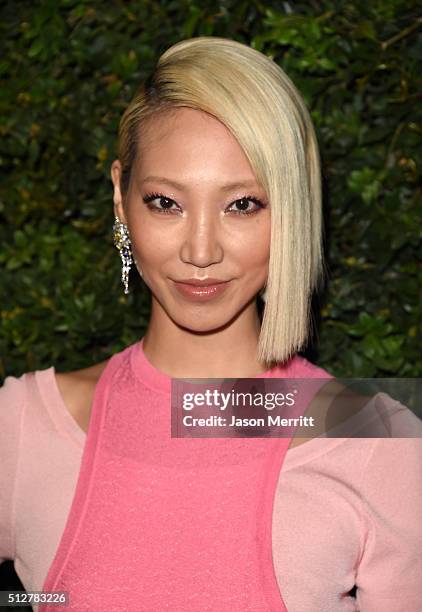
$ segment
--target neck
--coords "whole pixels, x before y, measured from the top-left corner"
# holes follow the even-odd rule
[[[143,346],[144,353],[149,362],[159,370],[174,378],[190,377],[195,378],[204,378],[253,377],[268,370],[268,366],[258,361],[256,357],[260,330],[260,323],[255,304],[251,304],[250,308],[245,310],[244,314],[229,325],[219,329],[208,332],[197,332],[178,326],[168,318],[154,316],[154,310],[152,310],[150,323],[144,337]]]

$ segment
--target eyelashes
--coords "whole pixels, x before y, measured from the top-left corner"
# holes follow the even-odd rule
[[[172,205],[177,203],[172,199],[167,197],[160,193],[149,193],[144,196],[143,200],[149,209],[160,214],[174,214],[175,209]],[[249,195],[237,199],[232,202],[229,207],[231,207],[241,202],[242,204],[248,206],[248,202],[252,202],[258,207],[252,210],[233,209],[234,214],[243,216],[255,214],[267,207],[267,204],[253,196]],[[163,209],[152,202],[157,199],[160,199],[160,205],[165,207]]]

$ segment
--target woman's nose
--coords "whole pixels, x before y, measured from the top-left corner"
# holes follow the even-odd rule
[[[219,221],[213,216],[207,213],[198,213],[193,216],[186,225],[181,244],[180,255],[182,261],[199,267],[206,267],[221,262],[224,252],[222,242],[222,232]]]

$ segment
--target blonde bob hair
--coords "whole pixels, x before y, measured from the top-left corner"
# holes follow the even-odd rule
[[[257,180],[267,193],[271,210],[271,244],[263,313],[258,348],[258,360],[267,364],[285,361],[302,348],[309,334],[312,291],[323,277],[321,188],[319,155],[313,125],[302,98],[289,78],[274,61],[251,47],[229,39],[205,36],[184,40],[172,46],[162,54],[153,73],[140,88],[124,113],[119,126],[118,156],[122,167],[121,189],[124,198],[129,186],[131,169],[136,156],[142,126],[148,118],[161,111],[183,106],[207,112],[215,117],[229,129],[247,156]]]

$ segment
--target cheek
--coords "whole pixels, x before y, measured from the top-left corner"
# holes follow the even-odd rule
[[[252,270],[258,271],[257,270],[268,265],[270,253],[270,241],[271,233],[270,228],[266,223],[253,228],[253,231],[242,237],[240,234],[233,248],[233,253],[241,253],[243,262]]]
[[[269,261],[269,248],[263,245],[256,246],[253,250],[251,249],[248,255],[249,264],[250,270],[259,275],[260,272],[267,273]]]
[[[159,267],[161,264],[170,259],[174,260],[175,254],[177,251],[177,246],[174,232],[169,233],[163,232],[162,228],[158,231],[154,231],[154,227],[144,227],[141,229],[139,228],[131,234],[132,246],[132,250],[137,260],[142,261],[144,266],[152,266]]]

